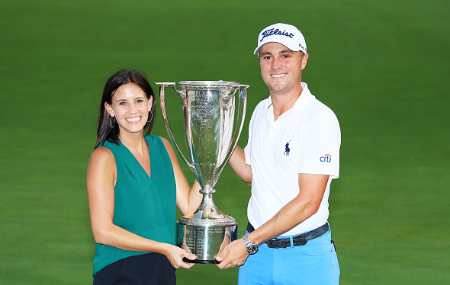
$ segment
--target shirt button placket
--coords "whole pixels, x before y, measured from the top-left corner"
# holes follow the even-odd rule
[[[278,131],[278,126],[277,122],[274,122],[271,127],[269,131],[268,138],[268,152],[272,153],[275,144],[276,138]]]

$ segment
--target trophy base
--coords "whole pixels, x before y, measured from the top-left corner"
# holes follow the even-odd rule
[[[230,243],[237,239],[237,224],[234,218],[223,213],[214,204],[212,198],[212,194],[216,191],[211,188],[206,188],[207,192],[202,189],[204,195],[202,203],[197,211],[188,216],[181,217],[177,223],[176,232],[176,244],[187,252],[197,256],[196,260],[187,261],[189,262],[203,264],[217,264],[215,257]]]
[[[185,262],[201,264],[218,264],[214,257],[222,251],[228,244],[237,239],[237,224],[236,222],[226,225],[216,225],[214,220],[201,220],[201,225],[187,225],[182,223],[182,219],[177,224],[177,245],[188,252],[195,255],[199,258],[195,260],[186,259]],[[207,224],[209,222],[212,224]]]
[[[203,264],[219,264],[220,262],[216,260],[192,260],[185,258],[183,258],[183,261],[188,263]]]

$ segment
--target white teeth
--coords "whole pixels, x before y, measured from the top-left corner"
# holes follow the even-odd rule
[[[285,74],[282,74],[278,75],[270,75],[275,78],[279,78],[285,76]]]
[[[133,118],[126,118],[126,120],[132,122],[139,121],[140,119],[140,117],[135,117]]]

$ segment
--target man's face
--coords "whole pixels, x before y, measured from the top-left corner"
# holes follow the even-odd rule
[[[306,66],[308,55],[304,55],[299,51],[293,51],[281,44],[277,43],[266,43],[260,50],[259,57],[262,77],[272,95],[279,94],[286,94],[296,88],[301,87],[301,72]]]

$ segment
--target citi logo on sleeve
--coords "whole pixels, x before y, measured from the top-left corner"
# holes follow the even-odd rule
[[[333,157],[329,154],[327,154],[325,155],[320,157],[320,162],[324,162],[329,163],[331,162],[331,157]]]

